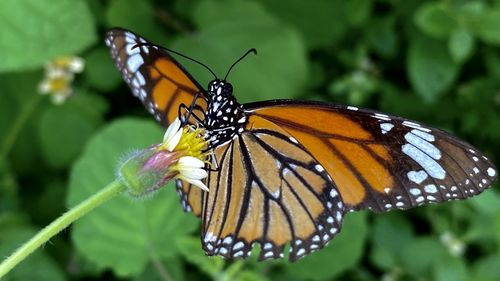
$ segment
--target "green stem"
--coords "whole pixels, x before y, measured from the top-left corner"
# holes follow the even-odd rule
[[[16,140],[19,133],[28,119],[31,114],[37,106],[42,98],[42,95],[35,95],[26,106],[24,106],[14,122],[5,135],[4,139],[0,146],[0,158],[7,156]]]
[[[104,203],[124,191],[126,187],[119,180],[115,180],[100,191],[85,200],[62,215],[50,224],[40,231],[33,237],[19,248],[10,256],[0,264],[0,279],[5,275],[20,262],[51,238],[84,215],[88,213],[98,206]]]

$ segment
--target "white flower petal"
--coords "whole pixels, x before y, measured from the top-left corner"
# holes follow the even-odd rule
[[[208,174],[204,169],[194,168],[189,168],[185,169],[179,169],[179,172],[186,178],[188,178],[196,180],[200,180],[205,178],[209,175]]]
[[[84,67],[84,63],[85,64],[83,59],[79,57],[72,57],[69,63],[69,70],[75,73],[79,73],[83,71]]]
[[[191,156],[182,156],[178,161],[179,165],[186,167],[199,168],[203,168],[205,165],[205,163],[199,159],[195,157]]]
[[[173,139],[173,138],[177,136],[175,135],[179,132],[181,123],[179,119],[177,117],[169,126],[166,131],[164,135],[163,142],[169,144],[169,147]],[[179,140],[177,140],[177,142],[174,147],[177,145]]]
[[[67,98],[69,96],[65,95],[58,94],[54,94],[50,97],[52,98],[52,102],[57,105],[63,104]]]
[[[39,84],[39,89],[38,87],[39,93],[43,94],[47,94],[51,91],[50,80],[46,79]]]
[[[208,191],[208,189],[204,183],[200,181],[208,176],[208,172],[204,169],[205,163],[199,159],[195,157],[191,156],[183,156],[178,160],[177,167],[178,172],[179,170],[179,174],[177,177],[190,183],[204,190]]]
[[[71,81],[73,78],[73,74],[63,69],[59,68],[52,67],[48,67],[46,70],[45,76],[48,78],[53,79],[58,78],[62,78],[66,80]]]
[[[196,180],[184,179],[186,181],[198,187],[203,190],[208,192],[209,190],[207,186],[200,180]]]
[[[181,130],[177,131],[177,132],[167,144],[166,149],[169,151],[174,151],[174,150],[179,143],[181,139],[183,132],[182,128]]]

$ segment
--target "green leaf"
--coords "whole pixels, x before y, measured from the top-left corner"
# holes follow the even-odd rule
[[[473,280],[469,276],[468,270],[466,265],[464,261],[458,258],[447,258],[449,259],[444,259],[435,264],[433,271],[434,279],[432,280],[439,281],[446,281],[451,280],[458,281],[462,281]]]
[[[11,211],[16,211],[20,206],[19,197],[17,192],[19,188],[15,175],[11,169],[8,162],[6,157],[0,157],[0,214],[4,214]]]
[[[17,71],[36,68],[41,66],[46,62],[58,56],[77,54],[95,42],[96,38],[95,28],[92,16],[84,0],[54,0],[50,1],[28,0],[2,0],[0,4],[0,52],[8,55],[3,57],[0,66],[0,71]]]
[[[170,258],[165,261],[158,261],[154,263],[150,263],[142,273],[136,276],[133,280],[138,281],[161,281],[170,280],[181,281],[185,280],[185,273],[184,265],[181,259],[175,258]]]
[[[55,106],[47,108],[41,115],[38,131],[38,136],[44,160],[51,166],[57,168],[63,168],[70,164],[78,155],[83,149],[85,143],[97,126],[92,121],[87,119],[79,113],[72,110],[72,107],[64,105],[62,106]]]
[[[352,268],[358,263],[362,256],[365,239],[367,233],[366,213],[357,213],[346,215],[341,233],[333,239],[331,243],[325,248],[304,258],[295,264],[291,264],[286,268],[293,276],[310,280],[323,280],[332,279],[340,274],[344,271]]]
[[[394,57],[397,53],[398,49],[398,38],[396,32],[396,22],[395,17],[386,17],[381,19],[375,18],[369,23],[366,28],[366,37],[369,44],[374,48],[377,53],[386,58],[390,58]]]
[[[38,124],[39,114],[48,103],[37,91],[37,86],[42,77],[40,70],[35,72],[11,73],[0,75],[0,115],[0,128],[2,132],[2,137],[0,137],[0,146],[4,145],[8,138],[14,137],[14,142],[10,154],[12,168],[19,173],[28,172],[33,175],[40,170],[38,166],[32,163],[43,163],[39,154],[36,133],[36,125]],[[16,137],[15,130],[19,130]]]
[[[496,80],[500,80],[500,56],[497,49],[489,48],[490,49],[486,49],[483,53],[483,60],[488,70],[489,75],[496,79]]]
[[[421,36],[418,36],[412,40],[408,53],[408,61],[407,65],[409,78],[418,95],[428,102],[436,101],[441,93],[447,90],[454,82],[459,72],[459,66],[454,63],[449,53],[446,45],[439,41]]]
[[[411,243],[400,249],[401,253],[401,261],[405,269],[414,276],[422,278],[429,275],[421,276],[426,273],[430,273],[431,268],[436,264],[439,264],[442,260],[449,259],[450,257],[443,245],[439,243],[437,238],[425,238],[414,239]]]
[[[469,25],[472,31],[482,40],[488,44],[491,44],[496,46],[500,46],[500,29],[498,28],[500,25],[500,8],[497,8],[484,11],[474,19],[470,20]]]
[[[345,5],[350,5],[341,0],[319,0],[313,1],[289,0],[285,6],[282,1],[274,0],[261,0],[260,2],[270,11],[280,19],[293,27],[300,32],[306,43],[309,48],[317,48],[327,46],[333,42],[341,40],[342,36],[348,31],[349,19],[347,16]],[[353,21],[363,17],[363,10],[356,14],[358,17],[353,17]],[[360,2],[367,2],[365,1],[354,1],[353,7]]]
[[[500,254],[497,253],[480,259],[476,261],[473,265],[473,278],[470,280],[487,281],[492,281],[500,279],[500,266],[499,268],[500,260]]]
[[[9,273],[1,280],[8,281],[26,280],[35,281],[61,281],[65,280],[63,272],[51,258],[45,253],[44,249],[39,249],[29,256]],[[7,227],[3,224],[0,233],[0,256],[6,257],[12,253],[16,248],[36,234],[36,232],[32,227],[24,226]]]
[[[467,202],[472,205],[475,209],[482,214],[488,216],[494,215],[500,213],[500,195],[495,192],[491,191],[489,192],[484,192],[479,196],[469,199]]]
[[[194,265],[200,270],[209,276],[214,277],[218,276],[222,271],[225,263],[223,259],[219,257],[209,258],[205,255],[201,247],[201,242],[199,238],[185,237],[178,240],[179,251],[186,260],[190,263]]]
[[[427,2],[429,3],[422,4],[416,12],[415,15],[415,23],[419,29],[428,35],[437,38],[446,38],[452,31],[457,25],[456,21],[453,17],[453,14],[449,10],[445,3],[431,2]]]
[[[178,254],[177,239],[193,231],[198,225],[197,220],[191,215],[183,212],[173,185],[168,185],[165,189],[158,192],[153,198],[141,201],[134,200],[126,196],[120,196],[107,203],[80,220],[75,224],[72,234],[72,238],[78,250],[87,258],[102,268],[111,268],[118,276],[133,276],[143,271],[152,258],[169,258],[174,257]],[[144,148],[161,140],[162,133],[158,126],[151,121],[145,121],[134,119],[123,119],[112,123],[91,139],[79,161],[75,165],[72,170],[67,204],[68,208],[87,198],[114,179],[119,157],[123,157],[133,149]]]
[[[158,31],[158,27],[155,23],[155,11],[150,1],[119,0],[111,0],[107,8],[106,18],[107,20],[107,28],[121,27],[129,29],[151,40],[157,37]]]
[[[201,61],[210,66],[223,79],[230,65],[245,52],[254,46],[257,50],[259,55],[248,57],[233,70],[228,79],[233,85],[235,94],[241,102],[278,98],[290,98],[299,94],[307,84],[308,68],[305,49],[299,36],[296,32],[285,25],[277,21],[255,2],[227,2],[221,3],[208,0],[200,3],[195,12],[195,18],[200,26],[195,36],[179,38],[173,48]],[[187,67],[202,85],[207,85],[208,81],[213,78],[206,70],[193,63],[182,60],[182,64]],[[220,15],[231,15],[231,17],[225,17]]]
[[[244,270],[239,273],[235,279],[235,281],[268,281],[269,279],[264,276],[253,271],[248,270]]]
[[[371,261],[381,269],[390,270],[390,269],[400,265],[400,257],[401,249],[412,243],[414,238],[411,227],[408,222],[399,215],[394,213],[392,213],[382,216],[376,218],[372,231],[372,250],[370,254]]]
[[[351,25],[355,26],[359,26],[365,22],[369,17],[372,10],[373,1],[369,0],[351,0],[342,2],[346,5],[344,11],[347,16],[347,20]]]
[[[448,42],[448,46],[450,51],[451,56],[456,63],[461,64],[467,60],[472,54],[474,50],[474,38],[472,33],[464,29],[456,29],[452,31],[452,32]]]
[[[87,54],[85,58],[86,63],[85,68],[83,75],[90,84],[97,89],[103,91],[108,91],[112,90],[118,86],[122,81],[121,77],[118,70],[115,67],[110,55],[109,51],[104,47],[100,47]]]

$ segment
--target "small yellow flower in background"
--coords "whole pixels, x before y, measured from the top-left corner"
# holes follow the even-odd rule
[[[150,194],[164,186],[172,179],[180,179],[200,188],[208,192],[208,187],[201,181],[208,176],[205,166],[209,153],[205,151],[208,146],[207,142],[204,138],[204,130],[188,125],[181,127],[180,119],[176,119],[168,128],[161,143],[135,153],[122,163],[118,171],[119,177],[128,188],[129,194],[135,197],[140,197]]]
[[[84,66],[84,60],[81,58],[73,56],[64,56],[55,59],[45,65],[45,77],[39,86],[39,92],[42,94],[50,94],[54,104],[62,104],[73,92],[72,83],[74,79],[74,74],[83,72]]]
[[[55,59],[48,64],[48,67],[56,69],[60,69],[65,70],[69,72],[76,73],[81,73],[84,69],[84,61],[82,58],[74,56],[62,56],[64,57],[59,57]]]

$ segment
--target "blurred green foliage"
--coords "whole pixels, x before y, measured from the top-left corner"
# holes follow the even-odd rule
[[[91,0],[2,0],[0,4],[0,176],[0,254],[5,256],[31,235],[64,211],[111,181],[120,158],[161,139],[162,131],[131,94],[114,67],[103,42],[103,35],[107,29],[118,26],[130,29],[153,41],[205,62],[222,76],[233,61],[249,48],[257,47],[259,54],[244,61],[230,74],[236,96],[243,102],[280,98],[310,99],[352,104],[414,119],[451,131],[481,149],[496,162],[500,160],[500,1],[340,0],[287,1],[269,0],[182,0],[175,1]],[[283,261],[258,263],[254,257],[247,261],[226,262],[221,259],[204,257],[199,241],[199,220],[183,212],[171,185],[149,200],[116,199],[77,222],[71,230],[61,234],[7,276],[7,280],[281,280],[500,280],[500,196],[495,188],[472,200],[420,207],[414,210],[377,215],[366,212],[348,215],[342,233],[325,249],[293,264]],[[64,105],[55,105],[36,91],[43,76],[43,65],[52,59],[65,55],[78,55],[85,59],[86,69],[73,83],[75,93]],[[204,86],[212,78],[206,70],[188,61],[180,60]]]

